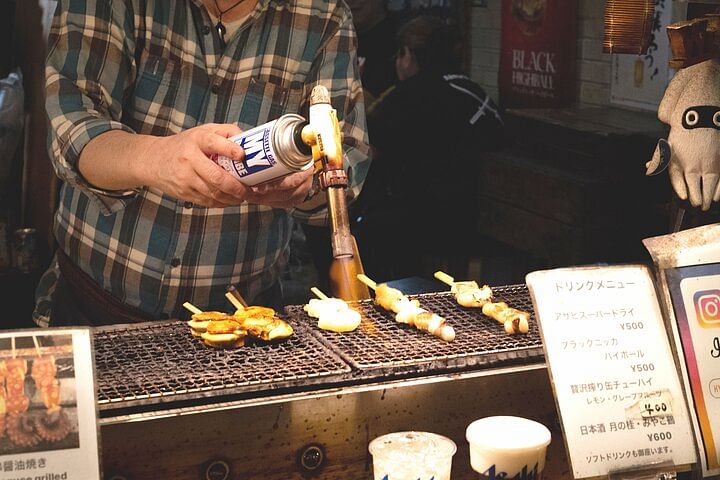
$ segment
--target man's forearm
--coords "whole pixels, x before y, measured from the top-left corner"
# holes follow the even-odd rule
[[[160,138],[155,136],[135,134],[118,130],[113,130],[98,136],[89,142],[81,152],[78,168],[84,179],[97,188],[108,190],[124,190],[139,187],[147,184],[148,172],[155,149],[155,145]]]

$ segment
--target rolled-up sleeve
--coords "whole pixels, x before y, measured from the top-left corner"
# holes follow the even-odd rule
[[[336,109],[343,138],[343,146],[345,165],[349,181],[347,192],[349,202],[359,195],[370,165],[369,147],[362,88],[357,61],[357,39],[347,7],[338,7],[336,28],[330,35],[316,58],[314,67],[306,85],[309,93],[316,84],[325,85],[329,90],[333,107]],[[327,221],[327,209],[323,202],[310,200],[307,204],[299,205],[293,215],[301,221],[314,225],[324,225]]]
[[[49,51],[46,64],[46,109],[49,121],[49,152],[56,173],[61,180],[83,191],[89,198],[98,203],[103,213],[110,214],[120,210],[137,195],[134,191],[106,191],[93,187],[79,174],[78,165],[81,152],[92,139],[110,130],[134,131],[121,122],[124,97],[135,76],[136,68],[134,58],[134,25],[132,7],[123,0],[88,2],[81,0],[59,0],[55,14],[49,39]]]

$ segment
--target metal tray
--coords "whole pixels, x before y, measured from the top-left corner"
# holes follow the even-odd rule
[[[531,313],[530,331],[526,334],[508,335],[500,323],[481,314],[480,309],[465,308],[457,304],[453,295],[449,293],[433,293],[408,296],[418,299],[422,307],[446,318],[456,331],[456,339],[452,342],[446,342],[427,333],[395,321],[393,314],[374,304],[372,300],[364,300],[350,305],[362,313],[362,324],[356,331],[348,333],[335,333],[322,330],[316,327],[317,320],[308,316],[301,306],[286,307],[286,313],[301,323],[310,326],[312,333],[352,366],[370,376],[389,376],[441,372],[543,361],[542,344],[528,291],[525,285],[493,287],[494,301],[505,301],[511,306]]]
[[[293,320],[288,320],[296,332],[290,339],[270,343],[260,342],[240,348],[219,350],[208,347],[192,335],[186,322],[176,321],[105,327],[95,329],[94,340],[98,403],[101,410],[111,410],[129,407],[150,407],[179,401],[192,406],[239,396],[243,398],[269,390],[278,391],[285,389],[309,389],[314,385],[342,380],[351,371],[350,367]]]

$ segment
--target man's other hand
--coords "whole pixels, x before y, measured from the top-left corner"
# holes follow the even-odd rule
[[[247,195],[246,200],[250,203],[265,205],[277,208],[291,208],[297,206],[305,200],[312,185],[313,177],[313,168],[307,170],[291,174],[282,178],[265,183],[251,188]]]

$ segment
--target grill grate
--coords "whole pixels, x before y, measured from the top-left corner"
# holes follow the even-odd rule
[[[243,394],[263,390],[305,386],[333,382],[337,377],[350,372],[350,368],[304,329],[291,321],[296,333],[289,339],[276,343],[259,343],[232,350],[218,350],[205,346],[193,336],[185,322],[173,321],[99,328],[95,330],[94,339],[99,404],[101,409],[136,406],[227,395]]]
[[[531,312],[530,331],[525,335],[507,335],[499,322],[481,314],[480,309],[465,308],[458,305],[451,293],[437,293],[408,296],[419,299],[422,307],[446,318],[456,331],[456,338],[453,342],[447,343],[427,333],[396,322],[394,316],[369,300],[360,301],[355,305],[364,317],[357,331],[349,333],[337,333],[325,331],[316,327],[316,320],[308,316],[300,306],[286,307],[286,311],[300,322],[309,326],[314,334],[355,368],[370,374],[386,375],[425,372],[435,370],[460,370],[480,365],[487,366],[497,366],[532,359],[543,359],[542,344],[526,285],[513,285],[502,287],[493,287],[494,301],[505,301],[512,307]]]

